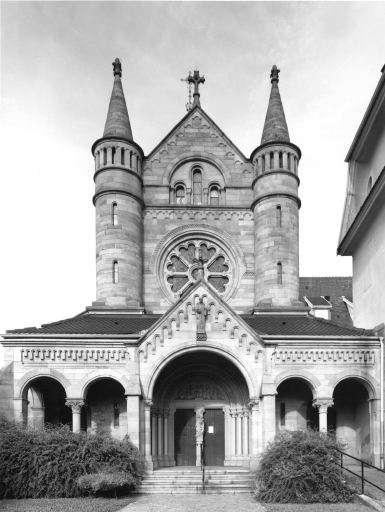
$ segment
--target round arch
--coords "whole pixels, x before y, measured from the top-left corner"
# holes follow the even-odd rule
[[[287,380],[292,378],[301,380],[308,384],[312,392],[314,400],[315,399],[320,397],[318,391],[321,386],[321,382],[314,375],[307,371],[298,369],[299,370],[287,370],[281,373],[276,377],[274,381],[276,388],[283,382]]]
[[[359,370],[354,372],[350,370],[344,370],[336,375],[328,382],[333,394],[337,385],[342,381],[350,378],[355,380],[363,384],[367,391],[370,399],[380,398],[380,386],[378,382],[367,373]]]
[[[255,376],[248,364],[240,360],[239,356],[232,350],[212,343],[208,343],[203,346],[194,345],[190,347],[183,346],[171,349],[168,353],[163,356],[154,363],[143,386],[143,395],[145,399],[151,399],[156,381],[162,371],[170,362],[183,354],[200,351],[203,352],[211,352],[224,357],[234,364],[238,369],[246,381],[250,399],[254,399],[259,397],[259,385]]]
[[[204,151],[199,152],[187,152],[175,158],[171,161],[167,167],[164,172],[163,179],[163,184],[167,185],[170,184],[173,175],[180,166],[186,163],[191,162],[206,162],[216,167],[223,177],[225,185],[230,182],[231,178],[230,172],[225,164],[218,158]]]
[[[48,377],[52,378],[60,383],[63,387],[65,391],[67,397],[69,397],[68,391],[71,386],[71,382],[61,373],[56,370],[47,368],[39,368],[41,369],[36,369],[29,372],[19,379],[15,387],[15,398],[27,398],[23,396],[26,392],[29,385],[35,380],[42,377]]]
[[[91,372],[83,377],[83,379],[77,384],[73,386],[67,391],[71,393],[70,395],[72,399],[73,397],[80,398],[85,398],[88,390],[91,385],[96,381],[101,379],[108,378],[112,379],[120,383],[123,387],[126,393],[128,391],[130,384],[129,378],[122,373],[118,370],[114,369],[99,369]]]

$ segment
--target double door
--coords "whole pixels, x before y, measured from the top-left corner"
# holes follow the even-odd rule
[[[174,430],[175,450],[175,458],[177,466],[196,466],[196,415],[194,409],[177,409],[175,413],[175,426]],[[206,409],[204,417],[205,422],[204,443],[204,460],[206,466],[223,466],[225,457],[224,440],[224,415],[221,409]]]

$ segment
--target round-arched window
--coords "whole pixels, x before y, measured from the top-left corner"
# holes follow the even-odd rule
[[[219,206],[219,190],[217,186],[213,186],[210,190],[210,205],[213,206]]]
[[[201,205],[202,203],[202,174],[200,170],[194,170],[193,173],[193,204],[197,205]]]
[[[186,204],[186,194],[185,189],[183,185],[178,185],[176,188],[176,203],[179,204]]]

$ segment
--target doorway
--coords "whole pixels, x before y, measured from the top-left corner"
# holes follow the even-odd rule
[[[196,430],[196,418],[194,409],[177,409],[175,412],[175,458],[176,466],[195,466],[196,462],[196,440],[195,436]]]
[[[205,444],[204,449],[204,455],[205,465],[210,466],[224,466],[225,452],[224,427],[224,414],[222,410],[218,409],[205,409],[205,433],[204,440]]]

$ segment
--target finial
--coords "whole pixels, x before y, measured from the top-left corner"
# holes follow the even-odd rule
[[[199,97],[200,97],[199,88],[199,84],[204,84],[205,80],[204,76],[200,77],[199,72],[198,70],[194,70],[194,74],[192,78],[192,76],[188,76],[187,78],[189,83],[190,83],[194,84],[193,105],[193,106],[198,105],[200,106],[200,102]]]
[[[280,72],[276,65],[273,65],[270,76],[271,80],[271,82],[272,84],[275,80],[278,84],[279,81],[279,77],[278,76]]]
[[[117,75],[122,76],[122,68],[121,63],[119,59],[120,58],[116,58],[114,62],[112,63],[113,67],[113,72],[114,76]]]

